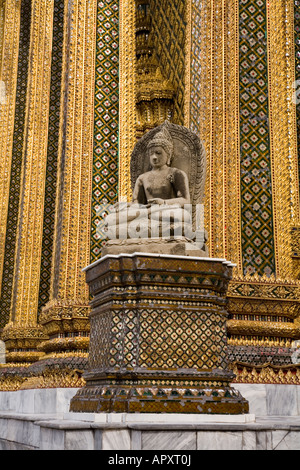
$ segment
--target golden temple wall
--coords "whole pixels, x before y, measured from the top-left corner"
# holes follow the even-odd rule
[[[6,87],[5,101],[0,106],[0,324],[11,360],[24,362],[39,358],[87,357],[89,326],[89,297],[83,268],[98,258],[102,249],[97,230],[103,215],[105,205],[131,197],[130,156],[136,141],[136,4],[134,0],[107,1],[91,0],[1,0],[0,5],[0,80]],[[244,363],[249,368],[257,364],[259,347],[268,363],[277,354],[277,368],[290,361],[293,342],[300,337],[298,322],[299,302],[299,138],[300,106],[295,100],[295,82],[299,79],[300,7],[295,0],[261,0],[181,0],[177,2],[149,0],[153,29],[153,44],[159,64],[175,89],[174,120],[196,132],[204,142],[207,155],[207,174],[205,204],[205,218],[210,256],[227,259],[236,264],[228,295],[230,318],[228,324],[230,355],[233,364]]]

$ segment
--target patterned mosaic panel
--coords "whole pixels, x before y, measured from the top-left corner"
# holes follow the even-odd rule
[[[202,311],[200,308],[198,312],[181,311],[145,310],[141,312],[140,323],[140,334],[141,338],[140,347],[140,358],[142,367],[163,368],[190,368],[194,367],[199,368],[225,367],[226,353],[224,350],[224,346],[226,335],[224,321],[225,320],[216,313],[210,312],[208,308]]]
[[[224,347],[226,343],[226,331],[224,317],[215,311],[211,311],[207,308],[196,311],[167,310],[160,308],[153,309],[141,309],[139,312],[127,309],[121,312],[105,312],[92,319],[91,338],[92,348],[90,354],[91,366],[100,368],[111,367],[136,367],[168,369],[173,368],[195,368],[203,369],[217,367],[225,368],[227,364],[227,353]],[[95,343],[97,346],[94,352]]]
[[[152,0],[150,4],[152,19],[153,37],[155,46],[155,50],[157,54],[161,68],[166,77],[170,79],[177,89],[175,101],[174,118],[174,123],[184,125],[184,106],[185,94],[184,90],[185,82],[185,56],[184,52],[185,46],[185,29],[186,25],[185,16],[185,0],[179,0],[175,2],[171,2],[168,0]]]
[[[97,318],[91,318],[90,344],[89,359],[90,368],[101,367],[105,368],[110,367],[110,357],[111,335],[111,316],[110,312],[106,312],[102,314],[97,316]],[[95,343],[98,347],[92,347]]]
[[[20,184],[22,160],[24,125],[25,119],[26,101],[27,81],[30,40],[31,8],[31,0],[22,0],[21,5],[20,35],[19,44],[19,53],[17,79],[15,114],[12,157],[10,191],[7,223],[4,260],[2,286],[0,304],[0,327],[4,327],[9,319],[14,269],[14,263],[15,247],[18,217],[20,189]]]
[[[48,143],[47,163],[45,187],[44,224],[43,234],[40,281],[39,300],[39,310],[46,304],[49,298],[51,271],[51,260],[54,230],[55,208],[57,162],[59,137],[60,99],[61,91],[62,59],[64,20],[64,0],[54,0],[53,28],[53,38],[52,51],[51,74],[49,114]]]
[[[266,36],[266,5],[265,0],[240,0],[240,26],[239,30],[240,36],[240,140],[241,166],[241,200],[243,268],[244,274],[272,275],[275,271],[272,212],[272,194],[269,146],[268,101],[267,41]]]
[[[295,75],[298,93],[296,102],[297,102],[296,108],[297,112],[297,125],[298,147],[298,164],[300,169],[300,0],[294,0],[294,20],[295,42],[295,67],[296,65]]]
[[[122,313],[108,311],[98,315],[91,319],[90,353],[89,358],[91,367],[103,368],[119,366],[122,367],[126,366],[130,367],[134,367],[138,365],[137,355],[138,353],[138,344],[139,324],[137,315],[134,311],[126,310]]]
[[[92,199],[92,218],[91,241],[91,262],[98,258],[103,240],[97,229],[104,204],[116,203],[118,195],[118,131],[119,97],[118,65],[119,59],[118,31],[119,11],[118,2],[113,0],[98,1],[97,20],[96,78],[95,85],[95,111],[94,144],[93,180]]]

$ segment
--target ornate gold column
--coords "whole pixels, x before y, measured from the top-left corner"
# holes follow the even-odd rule
[[[291,236],[291,229],[299,224],[299,188],[297,142],[296,106],[293,101],[293,97],[295,77],[294,14],[294,2],[290,0],[280,0],[267,3],[268,35],[268,56],[270,115],[270,143],[273,184],[274,241],[276,270],[277,277],[284,278],[293,278],[293,271]]]
[[[39,358],[41,353],[36,351],[37,346],[41,340],[45,338],[42,328],[37,324],[42,234],[43,226],[43,213],[45,178],[49,101],[50,69],[51,54],[53,1],[43,0],[35,0],[32,4],[32,17],[29,73],[28,77],[26,115],[23,152],[23,160],[19,209],[19,220],[15,255],[14,278],[11,306],[10,321],[3,331],[3,337],[8,351],[7,360],[11,362],[32,362]]]
[[[131,199],[130,166],[130,159],[132,151],[136,141],[136,118],[135,95],[136,91],[135,84],[136,61],[135,46],[135,0],[120,0],[119,5],[120,12],[119,31],[119,45],[120,49],[119,56],[119,81],[120,85],[119,90],[119,120],[120,124],[119,135],[119,199],[127,201]]]
[[[224,46],[226,56],[224,59],[227,63],[227,76],[224,77],[223,81],[226,86],[226,97],[225,112],[223,116],[223,124],[226,128],[225,140],[226,144],[225,153],[225,166],[226,175],[224,179],[225,190],[224,213],[224,231],[225,235],[224,250],[224,254],[225,258],[235,263],[234,275],[240,275],[242,271],[241,221],[241,200],[240,177],[240,128],[239,93],[239,37],[238,33],[239,15],[238,0],[230,0],[226,2],[227,8],[227,28],[223,26],[223,34],[227,35]]]
[[[185,121],[200,137],[204,143],[207,156],[207,174],[205,196],[205,225],[208,232],[208,243],[210,256],[229,259],[236,264],[235,272],[240,273],[242,268],[240,222],[239,152],[239,120],[238,27],[239,21],[237,0],[214,0],[210,2],[198,0],[191,0],[187,2],[186,59],[186,114]]]
[[[10,0],[0,1],[0,52],[1,56],[0,61],[0,93],[3,97],[0,101],[0,152],[1,156],[0,163],[0,296],[1,294],[2,278],[5,244],[10,178],[13,140],[15,107],[19,41],[20,17],[20,1]]]
[[[45,359],[73,357],[87,358],[89,339],[89,294],[82,269],[90,263],[90,248],[91,200],[93,149],[93,119],[95,58],[96,0],[76,0],[66,3],[65,18],[64,58],[62,79],[63,87],[62,94],[64,98],[62,105],[59,152],[55,231],[50,299],[42,311],[39,321],[50,338],[41,345],[42,351],[46,353]]]
[[[263,95],[268,101],[269,153],[271,173],[271,184],[273,236],[275,271],[271,276],[247,275],[237,275],[230,285],[228,295],[230,318],[228,322],[229,342],[234,348],[233,356],[237,362],[248,364],[248,369],[241,370],[237,367],[236,372],[239,376],[239,381],[256,381],[261,382],[270,380],[280,383],[293,383],[293,374],[283,374],[284,367],[291,363],[291,358],[293,341],[300,338],[299,317],[300,310],[299,299],[299,234],[299,189],[297,151],[296,111],[293,101],[293,83],[295,79],[293,14],[294,5],[292,0],[280,0],[275,2],[265,2],[265,13],[266,21],[267,87]],[[257,364],[271,363],[271,371],[255,375],[251,369],[251,362],[253,367]],[[255,118],[260,119],[257,112]],[[260,50],[261,57],[264,52]],[[254,85],[258,86],[259,80]]]

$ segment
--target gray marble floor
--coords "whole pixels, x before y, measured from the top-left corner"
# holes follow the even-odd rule
[[[249,400],[251,416],[246,419],[240,419],[226,416],[219,418],[214,422],[209,418],[190,415],[186,419],[182,416],[159,416],[158,420],[153,417],[139,419],[138,415],[127,420],[121,415],[95,419],[91,414],[81,414],[71,415],[68,411],[70,399],[78,389],[27,390],[16,392],[0,392],[0,449],[10,450],[15,449],[68,450],[173,450],[182,451],[205,450],[300,450],[300,386],[262,385],[239,384],[236,388],[240,390],[244,397]]]

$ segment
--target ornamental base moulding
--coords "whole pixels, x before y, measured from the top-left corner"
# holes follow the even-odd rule
[[[43,309],[39,319],[40,324],[43,326],[44,330],[48,336],[47,340],[40,344],[40,350],[46,354],[57,353],[59,354],[72,351],[75,353],[80,352],[83,354],[88,354],[89,343],[90,321],[89,317],[90,313],[90,308],[86,299],[66,300],[61,300],[55,299],[47,304]]]
[[[90,308],[86,299],[82,298],[78,299],[53,299],[44,307],[40,316],[39,320],[49,338],[39,345],[39,349],[43,354],[42,359],[31,368],[31,372],[38,380],[38,388],[69,387],[81,387],[85,382],[82,377],[84,370],[87,370],[89,345],[90,319]]]
[[[39,345],[48,338],[41,325],[19,326],[10,321],[3,330],[1,337],[5,343],[6,351],[6,363],[32,363],[41,359],[44,353],[38,350]]]
[[[263,362],[263,357],[268,357],[268,362],[286,364],[292,364],[293,343],[300,338],[300,325],[299,321],[300,309],[299,295],[300,291],[299,281],[292,279],[284,279],[249,276],[240,278],[236,278],[230,281],[227,294],[229,319],[227,323],[228,343],[231,348],[231,361],[239,361],[242,356],[244,361],[256,365]],[[251,354],[247,356],[248,348],[252,349]],[[252,354],[256,348],[256,355]]]
[[[226,323],[227,319],[226,302],[226,292],[233,265],[225,260],[144,253],[108,255],[86,268],[86,276],[92,298],[91,305],[91,327],[88,371],[83,376],[87,384],[80,389],[71,401],[70,410],[76,412],[205,413],[220,414],[239,414],[248,413],[248,402],[230,384],[235,376],[228,369]]]
[[[236,376],[234,382],[234,383],[269,384],[300,385],[300,363],[285,365],[276,365],[268,363],[257,365],[239,362],[235,362],[230,365],[230,368]]]
[[[154,413],[190,413],[221,414],[243,414],[249,412],[248,403],[237,390],[229,384],[234,378],[234,374],[226,373],[219,369],[204,371],[184,369],[175,371],[158,369],[146,371],[137,368],[133,370],[122,370],[117,373],[113,371],[106,371],[101,374],[94,372],[84,374],[87,385],[79,390],[71,402],[71,411],[87,412]]]

